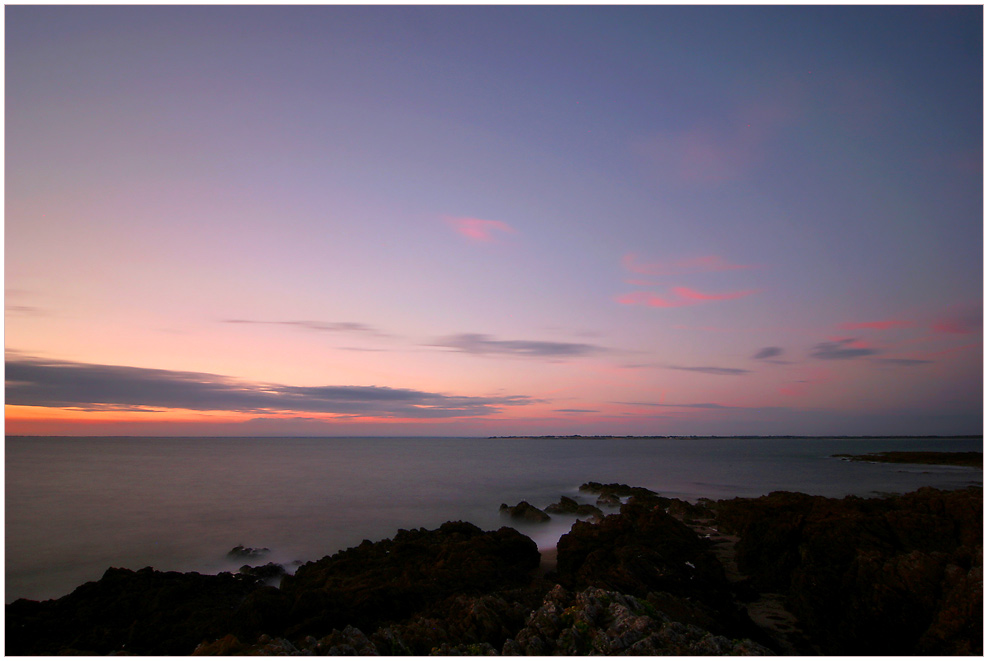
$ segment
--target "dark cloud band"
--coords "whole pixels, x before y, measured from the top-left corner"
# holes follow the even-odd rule
[[[72,408],[87,410],[150,410],[172,408],[206,411],[329,413],[362,416],[401,418],[439,418],[485,416],[500,412],[503,407],[525,405],[537,401],[524,396],[482,397],[458,396],[407,389],[372,386],[331,386],[309,387],[244,382],[220,375],[40,359],[20,356],[7,358],[6,365],[6,403],[14,405]]]
[[[590,344],[523,340],[496,340],[485,334],[459,334],[439,339],[433,346],[444,347],[467,353],[478,354],[496,354],[529,357],[580,357],[600,353],[607,350],[602,347]]]
[[[811,351],[810,355],[814,358],[828,360],[842,360],[860,358],[880,353],[874,349],[854,347],[853,344],[856,340],[852,338],[829,342],[818,343]]]

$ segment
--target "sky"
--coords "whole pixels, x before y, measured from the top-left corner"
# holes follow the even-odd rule
[[[5,6],[5,12],[5,418],[7,434],[292,436],[697,435],[980,435],[983,409],[983,209],[982,6],[539,6]]]

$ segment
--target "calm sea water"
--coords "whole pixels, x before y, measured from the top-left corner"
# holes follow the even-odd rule
[[[98,579],[108,566],[215,573],[242,565],[225,557],[235,545],[271,548],[270,560],[282,563],[313,560],[368,539],[391,538],[399,528],[434,528],[448,520],[468,520],[487,530],[502,526],[498,505],[526,500],[541,508],[565,495],[578,497],[578,486],[586,481],[615,482],[647,487],[668,496],[686,499],[758,496],[780,489],[829,496],[906,492],[927,485],[950,489],[983,482],[981,469],[858,463],[829,458],[831,454],[899,450],[982,450],[982,440],[869,439],[557,439],[393,438],[7,438],[5,447],[6,503],[6,603],[18,598],[44,599],[62,596],[84,582]],[[550,549],[574,520],[557,518],[545,527],[519,528]]]

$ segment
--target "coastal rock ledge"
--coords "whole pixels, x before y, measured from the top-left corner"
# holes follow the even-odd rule
[[[598,655],[930,654],[975,655],[982,654],[982,493],[980,487],[948,492],[929,489],[894,497],[830,499],[795,493],[774,493],[761,498],[708,501],[695,505],[635,489],[618,512],[595,522],[577,522],[558,544],[556,569],[546,571],[534,542],[510,527],[486,532],[467,522],[449,522],[434,530],[400,530],[391,540],[370,541],[304,565],[275,587],[248,573],[216,575],[117,569],[59,599],[42,602],[18,600],[6,607],[6,653],[12,655],[106,654],[171,655]],[[758,610],[772,600],[775,615],[767,619]]]

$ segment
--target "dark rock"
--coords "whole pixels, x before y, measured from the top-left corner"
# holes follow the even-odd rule
[[[545,508],[545,512],[551,514],[565,514],[579,516],[588,516],[598,519],[603,518],[603,513],[598,507],[591,505],[578,503],[574,500],[562,495],[558,503],[551,504]]]
[[[547,593],[541,607],[531,614],[524,628],[503,644],[502,653],[506,655],[580,655],[635,655],[666,656],[744,654],[771,654],[770,650],[749,640],[730,640],[693,626],[675,622],[649,604],[632,596],[591,587],[574,595],[559,585]]]
[[[278,580],[287,573],[283,566],[272,562],[258,566],[243,565],[239,570],[239,574],[245,574],[266,582]]]
[[[202,643],[193,651],[192,655],[221,656],[242,655],[246,653],[248,649],[239,639],[231,634],[211,643]]]
[[[294,601],[280,590],[271,586],[264,586],[252,592],[237,606],[230,631],[235,633],[243,640],[254,640],[262,633],[266,632],[281,633],[289,624],[288,615],[293,605]]]
[[[254,578],[226,573],[214,576],[195,573],[159,572],[148,567],[139,571],[112,568],[107,570],[99,581],[86,583],[62,598],[43,602],[19,599],[6,607],[6,653],[12,655],[58,655],[64,650],[79,650],[91,655],[105,655],[118,651],[157,655],[187,655],[205,640],[215,640],[234,630],[233,613],[242,600],[258,586]]]
[[[759,590],[785,593],[790,609],[825,654],[937,655],[982,653],[982,489],[970,489],[947,492],[926,488],[910,494],[877,499],[848,498],[834,499],[779,492],[761,498],[721,501],[716,504],[718,526],[741,536],[736,548],[738,566]]]
[[[512,507],[502,503],[499,509],[502,515],[507,516],[514,520],[535,523],[539,523],[548,522],[551,518],[548,514],[524,501],[523,501]]]
[[[374,543],[368,542],[299,568],[294,575],[282,578],[282,592],[293,601],[289,616],[291,623],[285,633],[292,637],[305,634],[324,635],[332,628],[340,628],[348,624],[367,630],[402,620],[453,595],[478,596],[491,591],[523,586],[529,583],[541,560],[536,543],[509,527],[486,533],[470,523],[450,522],[433,531],[423,530],[401,531],[392,539]]]
[[[607,484],[603,484],[596,482],[588,482],[579,487],[580,491],[598,494],[600,496],[607,496],[619,499],[621,498],[637,496],[639,497],[656,496],[656,493],[648,489],[641,487],[633,487],[623,484],[613,483]]]
[[[241,558],[256,558],[261,557],[270,553],[270,548],[258,548],[244,547],[243,545],[239,545],[231,549],[227,554],[228,557]]]
[[[318,641],[316,654],[336,656],[351,656],[355,655],[366,656],[372,656],[379,655],[378,649],[364,633],[355,627],[347,625],[342,631],[334,629],[330,634]]]
[[[736,637],[758,637],[760,632],[734,600],[722,567],[705,542],[692,530],[665,512],[661,505],[641,503],[637,498],[622,506],[620,514],[607,516],[598,524],[579,522],[558,542],[557,577],[562,586],[575,590],[597,587],[623,593],[642,599],[651,593],[663,595],[664,607],[675,611],[679,617],[688,617],[685,622],[716,633]]]

